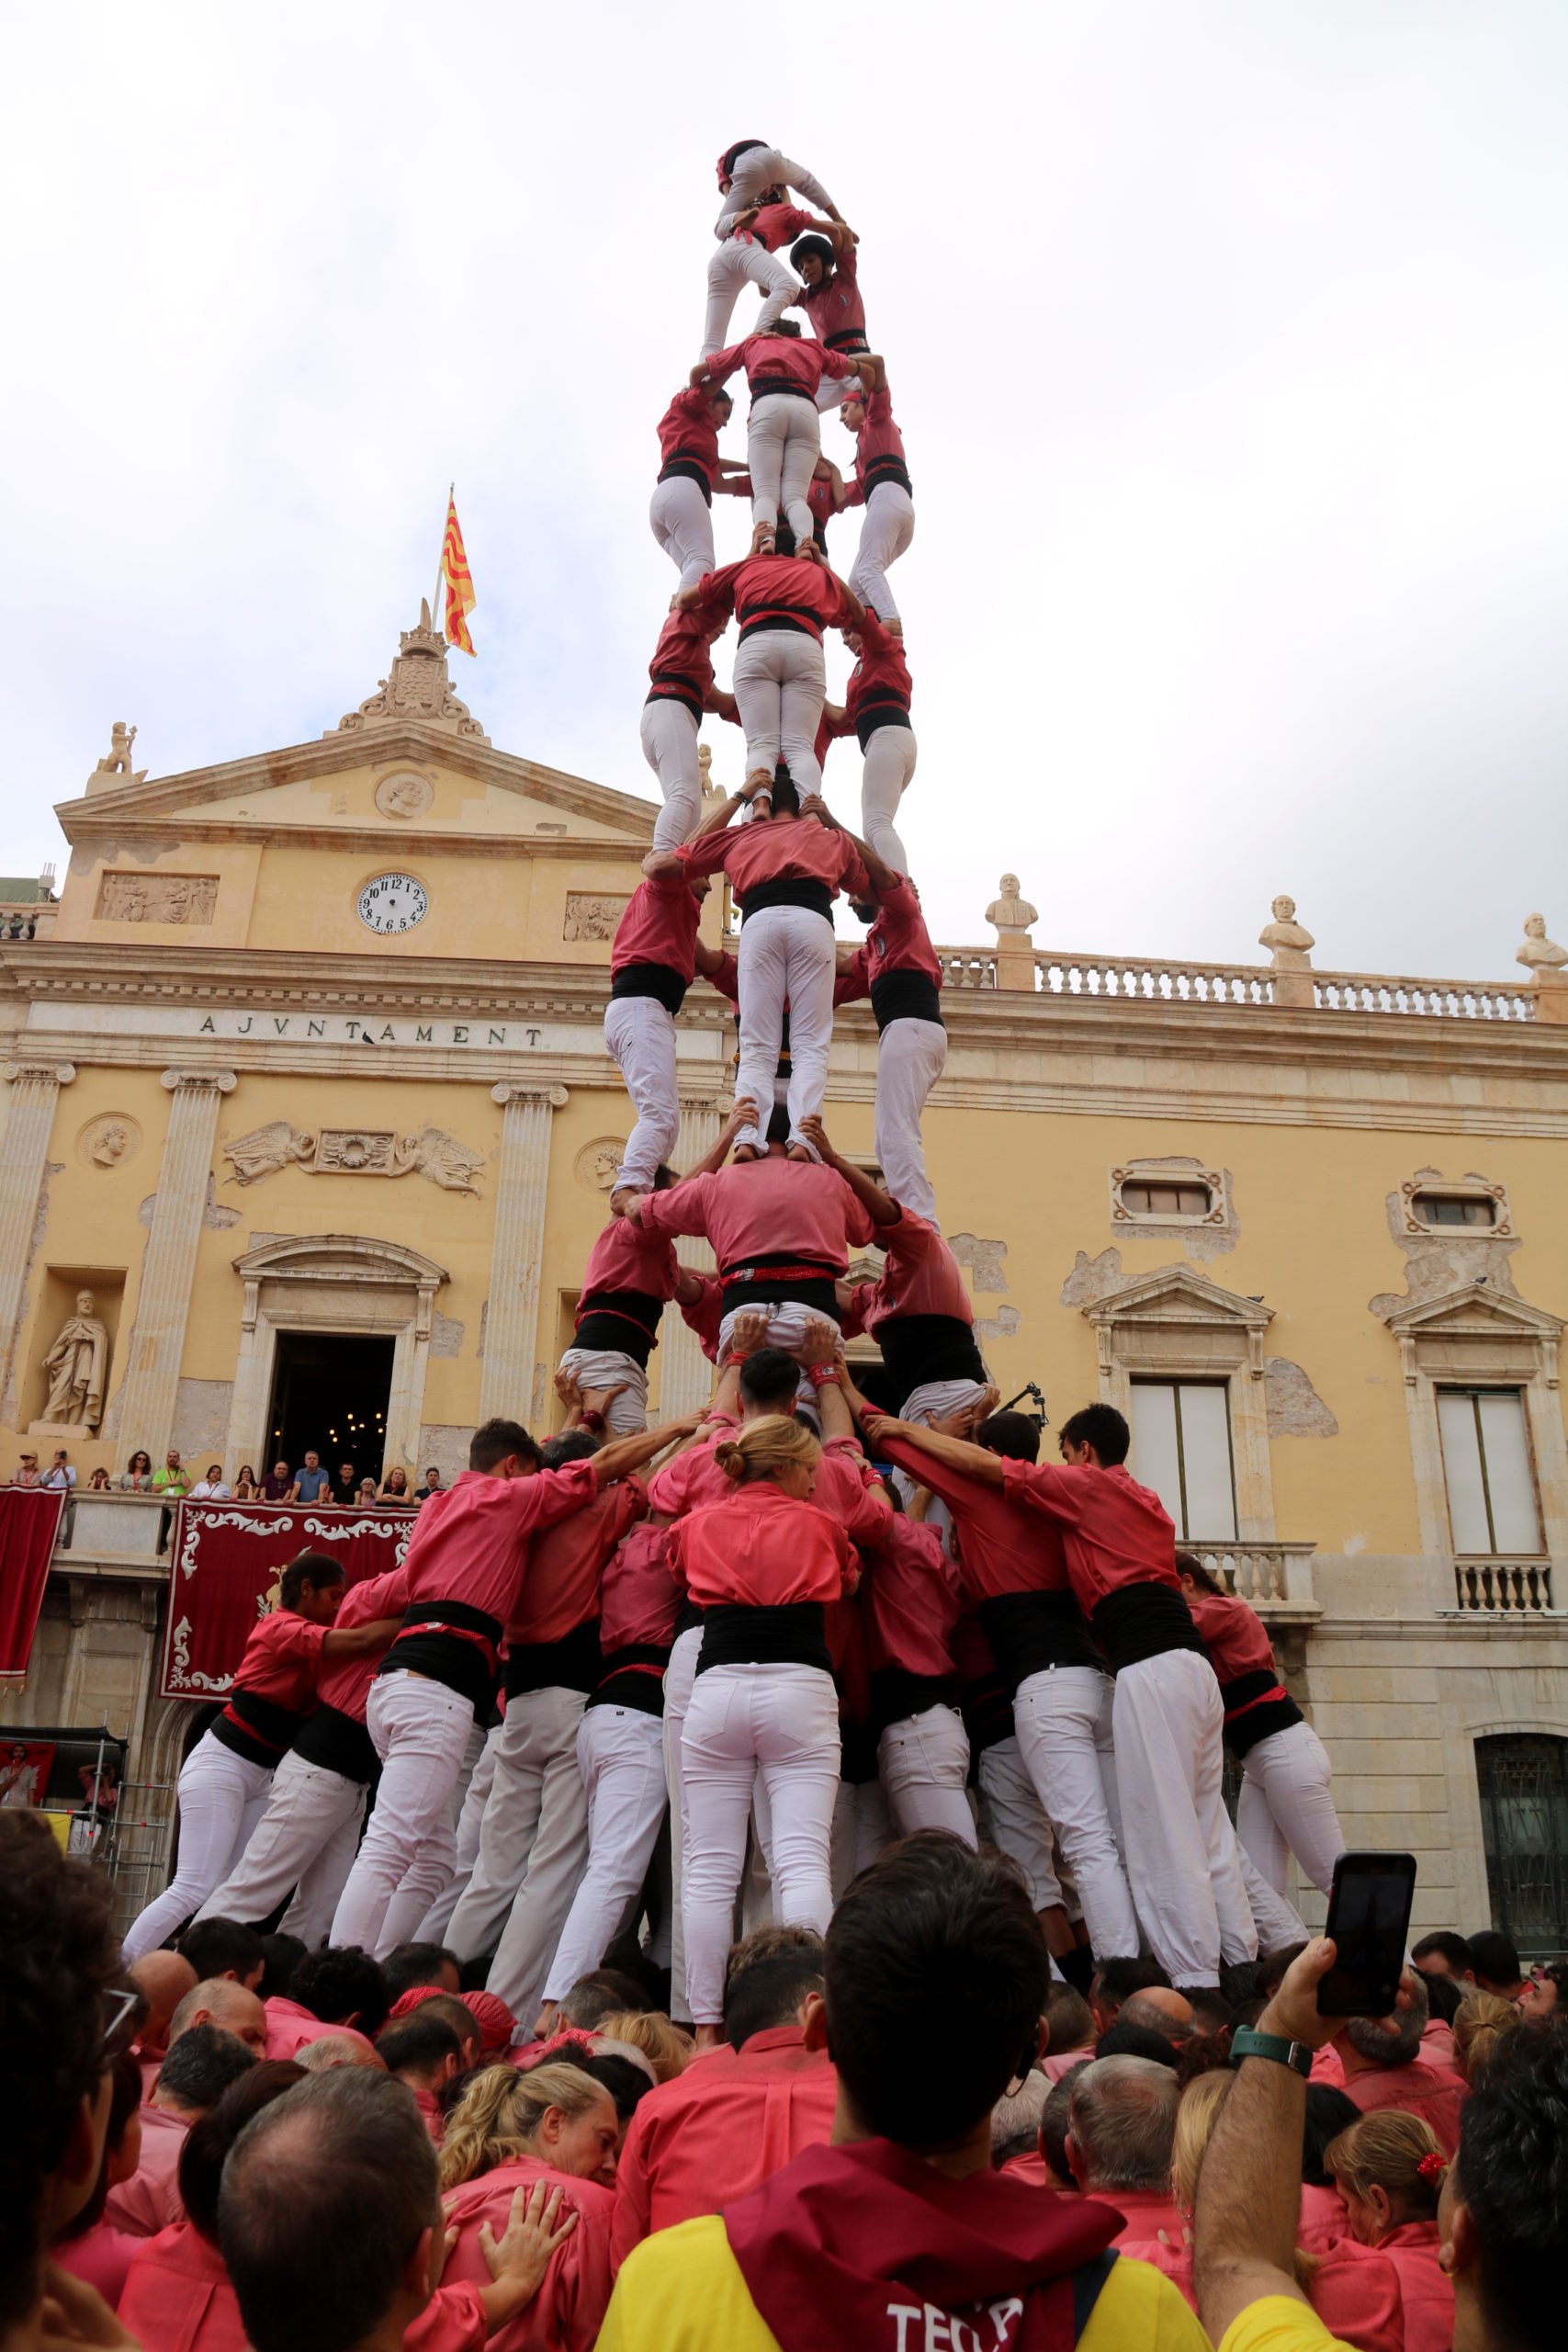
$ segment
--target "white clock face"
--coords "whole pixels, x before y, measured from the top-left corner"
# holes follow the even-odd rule
[[[429,902],[424,887],[409,875],[393,871],[376,876],[361,889],[356,907],[361,922],[380,935],[403,933],[420,922],[427,912]]]

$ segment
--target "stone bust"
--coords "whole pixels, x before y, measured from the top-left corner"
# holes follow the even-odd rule
[[[1000,896],[988,906],[986,911],[986,920],[999,933],[1025,933],[1038,919],[1038,910],[1020,895],[1020,879],[1015,874],[1006,873],[1000,877]]]
[[[44,1360],[44,1369],[51,1383],[43,1416],[46,1422],[96,1429],[102,1417],[109,1341],[105,1325],[95,1315],[96,1299],[92,1292],[85,1290],[77,1295],[76,1314],[64,1324]]]
[[[1550,980],[1560,975],[1568,964],[1568,951],[1547,938],[1544,915],[1532,912],[1525,921],[1525,940],[1516,953],[1516,960],[1532,970],[1539,980]]]
[[[1258,934],[1259,944],[1279,954],[1280,950],[1292,951],[1285,960],[1294,962],[1298,956],[1303,956],[1315,944],[1314,936],[1297,922],[1295,901],[1289,895],[1280,895],[1271,903],[1272,919]]]

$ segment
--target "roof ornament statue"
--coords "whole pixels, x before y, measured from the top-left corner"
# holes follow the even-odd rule
[[[1529,968],[1538,979],[1546,975],[1558,976],[1568,964],[1568,951],[1551,941],[1547,937],[1545,917],[1537,911],[1525,918],[1525,939],[1516,953],[1516,960]]]
[[[986,911],[986,920],[1000,933],[1026,934],[1038,918],[1038,910],[1021,896],[1020,879],[1015,874],[1004,873],[999,883],[1000,896],[988,906]]]
[[[379,680],[378,691],[340,721],[336,731],[358,732],[369,728],[419,724],[461,738],[488,742],[490,739],[452,689],[446,667],[446,639],[433,623],[428,598],[422,598],[418,626],[400,634],[400,654],[394,659],[389,677]]]
[[[1275,964],[1301,967],[1310,962],[1308,953],[1315,944],[1314,935],[1296,921],[1296,902],[1288,895],[1281,894],[1271,901],[1271,920],[1259,933],[1258,943],[1272,950]]]
[[[112,722],[110,749],[107,753],[100,757],[94,771],[94,775],[121,775],[130,782],[140,783],[146,781],[147,770],[134,771],[132,765],[132,747],[139,729],[133,725],[128,727],[121,719]]]

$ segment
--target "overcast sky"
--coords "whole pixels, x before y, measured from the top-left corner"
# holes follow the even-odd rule
[[[498,745],[637,794],[654,789],[637,737],[649,655],[675,576],[647,526],[659,414],[697,353],[720,148],[744,134],[770,138],[815,171],[857,231],[871,340],[886,353],[915,486],[917,538],[898,568],[921,752],[903,828],[937,938],[977,943],[1003,867],[1021,875],[1042,947],[1251,959],[1273,894],[1292,891],[1325,967],[1505,978],[1531,908],[1568,943],[1568,16],[1560,0],[1207,0],[698,13],[649,6],[96,6],[9,15],[0,76],[8,359],[0,376],[5,871],[64,858],[51,804],[76,795],[120,717],[154,776],[313,738],[372,691],[432,582],[452,477],[477,587],[476,662],[450,656],[457,685]],[[829,797],[857,811],[853,742],[829,760]],[[709,722],[720,779],[739,776],[739,736]],[[720,557],[739,551],[740,503],[718,502]],[[847,572],[859,521],[849,514],[829,543]],[[850,436],[833,421],[823,443],[848,469]]]

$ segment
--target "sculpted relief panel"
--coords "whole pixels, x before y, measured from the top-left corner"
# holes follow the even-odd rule
[[[562,936],[566,942],[609,942],[613,940],[621,917],[629,902],[629,896],[589,894],[568,892]]]
[[[483,1166],[484,1156],[434,1125],[400,1138],[394,1131],[344,1130],[301,1131],[286,1120],[276,1120],[243,1135],[223,1139],[223,1155],[232,1162],[232,1182],[246,1186],[292,1165],[310,1172],[397,1177],[414,1172],[444,1189],[478,1196],[474,1178]]]
[[[219,884],[219,876],[111,870],[103,874],[96,911],[98,920],[160,922],[188,925],[208,925],[212,921]]]

